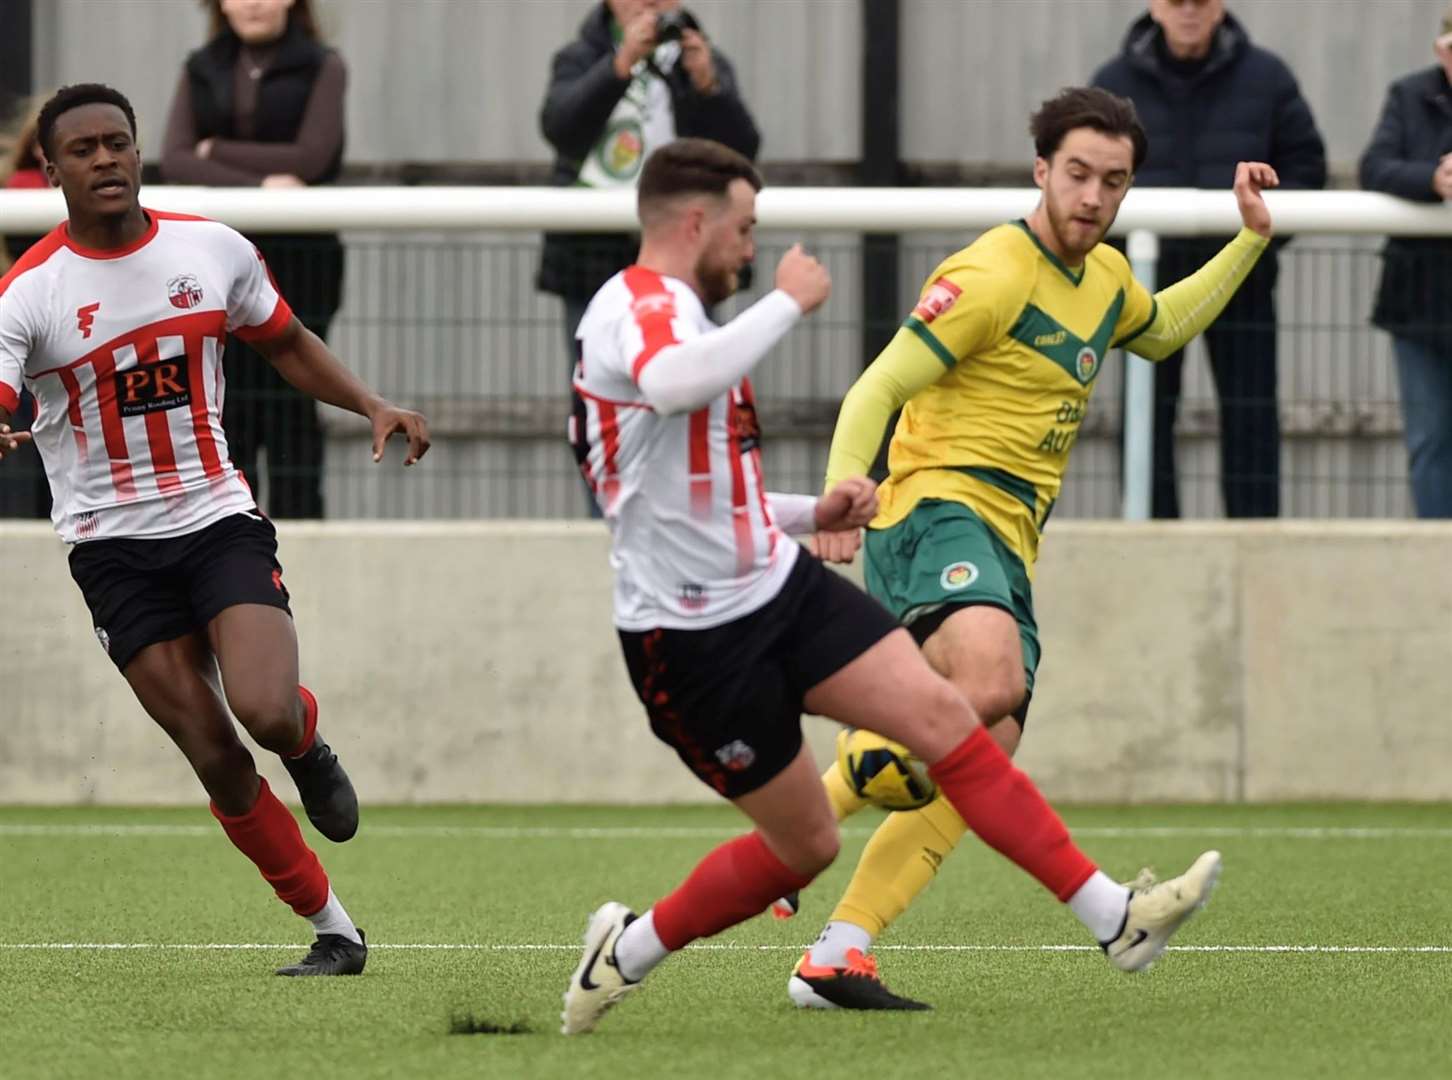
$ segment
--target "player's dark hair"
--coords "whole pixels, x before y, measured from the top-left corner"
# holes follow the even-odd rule
[[[1034,139],[1036,155],[1047,160],[1056,152],[1068,132],[1081,128],[1089,128],[1105,135],[1130,137],[1133,145],[1133,169],[1137,172],[1145,159],[1148,147],[1148,139],[1132,101],[1102,89],[1093,87],[1074,87],[1062,90],[1057,96],[1044,102],[1030,120],[1030,132]]]
[[[91,104],[109,104],[120,108],[127,118],[133,139],[137,134],[136,118],[132,105],[123,94],[111,87],[96,83],[83,83],[63,87],[42,105],[37,121],[37,136],[42,150],[48,160],[54,161],[53,137],[55,124],[61,115],[75,108]]]
[[[679,138],[656,150],[646,161],[638,183],[637,200],[641,213],[665,200],[680,196],[704,194],[723,197],[733,180],[746,180],[757,192],[764,186],[761,176],[749,160],[737,151],[712,140],[697,138]]]

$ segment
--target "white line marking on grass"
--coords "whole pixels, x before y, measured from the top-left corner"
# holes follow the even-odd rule
[[[306,947],[306,943],[246,943],[66,942],[0,943],[0,951],[248,951],[293,950]],[[1316,954],[1452,954],[1452,945],[1385,946],[1365,945],[1220,945],[1169,946],[1167,951],[1185,953]],[[1098,946],[1078,944],[1001,945],[991,944],[892,944],[875,946],[877,951],[914,952],[1048,953],[1071,952],[1099,952]],[[481,943],[369,943],[369,950],[502,952],[579,952],[579,944]],[[698,943],[687,947],[692,950],[726,952],[802,952],[804,945],[716,943]]]
[[[488,826],[364,825],[363,834],[378,838],[432,838],[489,840],[556,839],[606,840],[723,838],[741,834],[742,827],[599,826]],[[1261,827],[1194,825],[1157,827],[1119,827],[1087,826],[1070,830],[1078,838],[1106,840],[1180,838],[1221,839],[1362,840],[1408,839],[1433,840],[1452,839],[1452,828],[1271,826]],[[0,823],[0,837],[210,837],[218,835],[218,827],[204,824],[88,823],[52,824],[39,823]],[[868,837],[872,828],[843,828],[843,836]]]

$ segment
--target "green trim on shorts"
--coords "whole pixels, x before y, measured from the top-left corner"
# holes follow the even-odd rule
[[[1012,614],[1019,627],[1027,689],[1032,692],[1041,651],[1033,609],[1031,585],[1024,564],[990,526],[966,504],[942,500],[923,500],[901,521],[885,529],[867,529],[864,547],[866,589],[905,626],[948,605],[985,605],[998,607]]]

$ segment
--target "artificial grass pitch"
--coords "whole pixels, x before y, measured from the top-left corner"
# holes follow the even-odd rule
[[[878,946],[887,985],[937,1007],[926,1014],[803,1013],[791,1007],[784,988],[792,965],[835,905],[876,814],[851,820],[839,863],[808,891],[796,920],[757,919],[667,962],[590,1037],[558,1036],[560,1001],[589,912],[607,898],[642,907],[679,880],[707,848],[740,828],[729,808],[366,808],[359,837],[335,847],[303,827],[373,949],[362,978],[288,980],[271,971],[305,952],[311,936],[226,841],[205,810],[0,809],[0,1077],[407,1077],[733,1078],[1118,1077],[1166,1071],[1185,1077],[1452,1076],[1452,944],[1447,868],[1452,851],[1452,810],[1441,806],[1085,808],[1064,815],[1086,849],[1110,872],[1127,880],[1145,862],[1167,877],[1209,846],[1225,852],[1225,876],[1212,901],[1150,973],[1130,977],[1112,970],[1072,917],[1025,875],[969,837],[945,863],[939,879]]]

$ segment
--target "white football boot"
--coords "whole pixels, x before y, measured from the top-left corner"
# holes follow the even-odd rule
[[[621,933],[637,917],[629,908],[617,902],[607,902],[594,912],[583,937],[584,947],[582,958],[563,997],[562,1033],[566,1035],[587,1033],[594,1030],[603,1015],[638,987],[639,983],[627,980],[620,972],[615,959],[615,947]]]
[[[1186,872],[1174,878],[1158,883],[1147,869],[1131,885],[1124,926],[1117,938],[1101,945],[1111,963],[1123,971],[1132,972],[1146,970],[1164,950],[1172,936],[1187,919],[1205,905],[1220,876],[1222,861],[1220,852],[1211,850],[1200,855]]]

